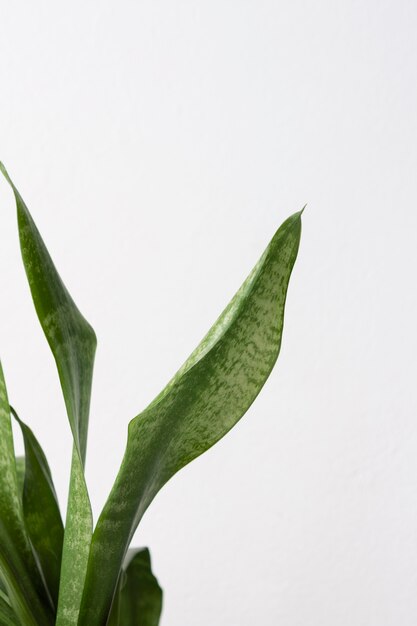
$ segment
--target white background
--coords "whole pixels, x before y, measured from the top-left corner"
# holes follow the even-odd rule
[[[306,202],[302,244],[290,287],[283,345],[278,365],[255,404],[229,437],[174,478],[155,500],[136,535],[135,544],[151,547],[155,570],[165,590],[164,626],[414,626],[417,622],[417,305],[416,290],[417,244],[417,4],[410,0],[232,1],[2,2],[0,28],[0,155],[26,199],[67,286],[99,336],[87,475],[96,516],[103,504],[122,456],[128,422],[153,398],[188,355],[248,273],[279,224]],[[62,503],[67,490],[70,437],[54,365],[34,312],[19,255],[13,198],[5,182],[0,182],[0,347],[11,400],[36,432],[49,457]]]

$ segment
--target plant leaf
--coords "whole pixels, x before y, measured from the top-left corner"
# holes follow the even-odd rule
[[[42,604],[45,599],[43,583],[32,553],[23,518],[21,497],[18,485],[9,405],[3,371],[0,362],[0,578],[10,600],[11,605],[17,617],[26,625],[45,624],[52,624],[52,611]]]
[[[96,337],[92,328],[77,308],[58,273],[29,211],[17,189],[11,180],[3,164],[0,162],[0,169],[11,186],[16,200],[19,234],[22,257],[36,311],[40,322],[55,359],[60,379],[69,419],[76,444],[83,462],[85,461],[92,376],[96,344]]]
[[[57,626],[73,626],[77,624],[79,606],[84,582],[92,529],[92,515],[84,473],[91,389],[96,342],[95,333],[76,306],[59,275],[27,207],[1,162],[0,168],[13,190],[16,202],[21,253],[33,300],[38,317],[55,359],[74,440],[69,496],[63,550]]]
[[[30,428],[22,422],[11,406],[11,410],[21,429],[25,447],[25,467],[22,499],[25,522],[32,546],[42,571],[45,582],[55,609],[58,603],[58,595],[64,530],[56,494],[48,462],[42,449]]]
[[[112,616],[106,626],[158,626],[162,610],[163,592],[152,572],[150,554],[148,548],[129,550],[124,564],[122,581],[119,587],[118,597],[114,603],[112,609],[117,617],[117,621],[112,622]]]
[[[0,622],[1,626],[19,626],[18,621],[17,623],[16,617],[8,601],[7,597],[3,596],[0,590]]]
[[[16,459],[16,468],[17,478],[18,490],[21,495],[22,498],[23,495],[23,491],[25,475],[25,457],[23,456],[17,456]]]
[[[80,613],[79,626],[93,626],[105,623],[112,600],[122,562],[136,528],[145,511],[158,491],[176,472],[212,446],[230,430],[249,408],[268,377],[279,354],[287,289],[292,269],[297,255],[301,231],[301,212],[287,219],[277,232],[254,269],[206,337],[163,391],[148,408],[130,422],[126,451],[117,479],[96,526],[91,547],[84,593]]]
[[[59,594],[58,611],[56,626],[76,626],[78,622],[78,616],[84,585],[90,545],[92,534],[92,513],[82,465],[76,446],[74,446],[72,456],[71,475],[65,529]]]
[[[122,569],[119,577],[110,612],[108,619],[105,626],[123,626],[121,619],[121,589],[125,582],[126,576],[126,572]]]

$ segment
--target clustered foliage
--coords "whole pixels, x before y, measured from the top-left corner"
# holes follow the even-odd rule
[[[95,527],[84,474],[90,399],[96,342],[95,332],[79,311],[59,276],[31,215],[4,167],[1,163],[0,168],[10,184],[16,200],[19,236],[23,261],[37,315],[55,360],[73,438],[72,466],[65,527],[62,520],[49,466],[37,439],[9,403],[3,372],[0,364],[0,626],[158,626],[162,607],[162,591],[152,572],[149,551],[145,549],[130,549],[130,543],[143,514],[159,490],[179,470],[213,445],[231,429],[251,405],[271,372],[280,351],[286,293],[298,250],[301,231],[301,212],[289,217],[276,233],[251,273],[200,344],[153,402],[130,422],[126,450],[116,481]],[[15,457],[12,429],[12,418],[21,427],[25,449],[24,457]]]

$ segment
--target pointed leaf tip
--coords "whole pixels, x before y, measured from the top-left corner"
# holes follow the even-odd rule
[[[0,161],[0,170],[5,177],[8,181],[9,183],[10,181],[10,179],[7,171],[2,161]]]
[[[70,489],[62,561],[58,609],[56,624],[60,626],[73,626],[76,622],[83,586],[92,531],[92,513],[83,471],[86,452],[90,398],[96,342],[95,333],[75,304],[58,273],[42,238],[26,205],[3,165],[1,171],[11,186],[15,196],[21,252],[24,265],[37,315],[56,362],[74,442]],[[48,623],[44,620],[38,623]]]
[[[13,191],[16,191],[15,187],[4,164],[0,160],[0,170],[2,173],[7,182],[9,183],[12,188]]]
[[[307,205],[306,203],[301,209],[290,216],[289,220],[293,220],[296,221],[301,220],[301,218]]]
[[[276,361],[280,350],[287,290],[293,266],[297,256],[301,232],[301,222],[299,213],[288,218],[275,234],[252,271],[201,342],[163,390],[147,408],[130,422],[126,452],[115,484],[97,523],[92,542],[78,626],[98,626],[105,623],[112,603],[119,572],[132,537],[144,513],[157,493],[174,474],[221,439],[237,423],[254,401],[269,375]]]

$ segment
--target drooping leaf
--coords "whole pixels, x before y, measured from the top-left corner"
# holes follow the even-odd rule
[[[20,243],[23,261],[36,311],[40,322],[55,359],[74,440],[70,486],[62,560],[57,626],[76,626],[85,575],[92,530],[92,515],[84,473],[91,389],[96,340],[94,331],[79,311],[59,275],[27,207],[4,167],[1,163],[0,168],[13,190],[16,202]]]
[[[158,397],[143,412],[130,422],[126,450],[118,476],[95,529],[89,557],[85,589],[81,606],[79,626],[101,626],[107,618],[123,559],[139,521],[157,492],[181,468],[211,447],[229,431],[249,408],[271,372],[280,350],[287,287],[298,250],[301,231],[301,212],[287,219],[277,232],[254,269],[218,320],[188,360]]]
[[[42,571],[44,579],[55,609],[58,603],[58,596],[64,529],[50,469],[44,453],[36,438],[30,428],[20,420],[13,408],[11,410],[21,429],[25,447],[25,466],[22,501],[25,521],[28,534]]]
[[[118,596],[113,604],[114,617],[111,616],[107,626],[158,626],[162,610],[163,593],[158,581],[152,572],[149,549],[136,549],[129,550],[123,568],[123,574],[118,592]]]
[[[53,618],[51,608],[46,605],[46,596],[39,570],[34,559],[24,523],[21,498],[18,484],[9,404],[3,372],[0,362],[0,577],[15,614],[25,626],[40,624],[52,624]]]

